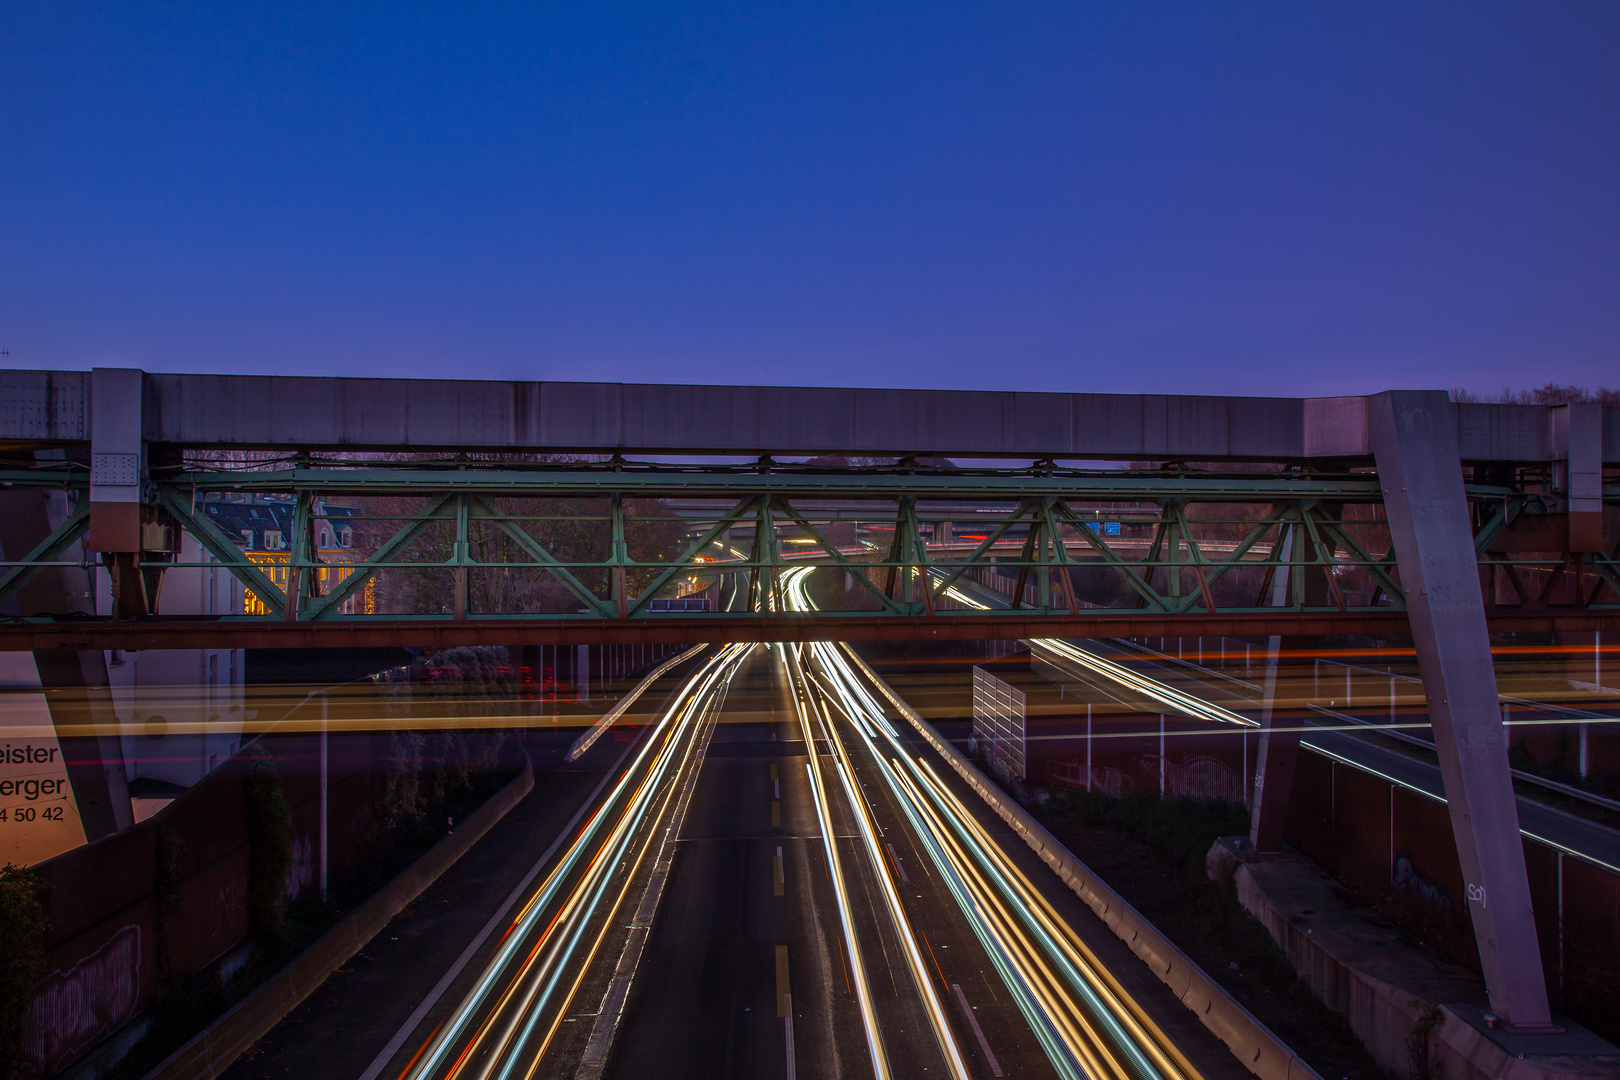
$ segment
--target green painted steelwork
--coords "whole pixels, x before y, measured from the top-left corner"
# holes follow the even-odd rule
[[[1136,608],[1169,616],[1304,611],[1387,613],[1405,610],[1375,473],[1298,469],[1069,469],[1045,461],[1018,468],[935,468],[904,461],[888,466],[846,467],[758,461],[736,464],[462,461],[440,463],[310,458],[266,468],[194,462],[145,486],[145,500],[194,537],[214,563],[165,562],[171,568],[211,564],[232,573],[269,613],[260,620],[345,622],[389,618],[534,618],[536,611],[475,610],[475,580],[552,581],[577,608],[544,615],[555,619],[658,618],[658,607],[683,577],[731,585],[732,605],[748,612],[782,612],[781,574],[788,566],[823,565],[842,575],[874,616],[950,616],[954,601],[947,595],[964,577],[1005,588],[1012,614]],[[1581,607],[1620,611],[1620,550],[1572,556],[1502,555],[1492,550],[1512,529],[1557,509],[1557,500],[1521,478],[1507,483],[1469,484],[1482,575],[1504,574],[1526,607],[1541,605],[1573,574]],[[284,590],[207,515],[209,501],[269,500],[290,509]],[[345,614],[345,603],[400,571],[449,582],[449,599],[438,609],[375,615]],[[84,533],[87,501],[81,494],[71,519],[0,577],[0,599],[13,593]],[[375,529],[351,562],[326,563],[316,550],[315,530],[334,505],[344,505],[343,522]],[[84,492],[89,477],[81,466],[7,471],[0,480],[16,486]],[[1307,607],[1307,579],[1322,574],[1330,607]],[[1279,568],[1289,570],[1282,606],[1267,603]],[[473,552],[480,537],[504,537],[493,558]],[[322,570],[348,568],[323,596]],[[648,529],[664,539],[641,553]],[[1607,488],[1605,501],[1620,505],[1620,489]],[[1119,523],[1118,535],[1103,534],[1103,521]]]
[[[86,532],[89,523],[88,502],[80,499],[66,519],[32,549],[0,575],[0,601],[7,599],[22,589],[42,570],[55,563],[64,550]]]

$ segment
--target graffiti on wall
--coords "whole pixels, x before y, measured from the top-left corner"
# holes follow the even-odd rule
[[[1445,889],[1426,878],[1417,871],[1410,856],[1402,855],[1396,861],[1393,873],[1392,883],[1397,894],[1405,894],[1446,912],[1452,909],[1451,898]]]
[[[286,887],[287,900],[295,900],[305,887],[314,882],[316,870],[312,839],[305,836],[295,840],[292,846],[292,860]]]
[[[1170,762],[1167,780],[1168,794],[1172,796],[1202,800],[1219,800],[1235,804],[1243,802],[1243,795],[1237,772],[1222,760],[1206,755],[1188,754],[1179,762]]]
[[[49,1075],[129,1020],[133,1016],[139,999],[142,943],[140,927],[127,924],[95,951],[65,971],[53,970],[38,986],[28,1024],[27,1040],[28,1056],[39,1076]]]

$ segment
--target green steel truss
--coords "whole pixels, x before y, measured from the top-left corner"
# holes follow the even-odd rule
[[[759,461],[736,465],[647,464],[616,460],[605,462],[328,462],[300,467],[171,468],[145,490],[148,505],[195,540],[203,561],[182,562],[177,553],[142,555],[146,566],[214,566],[234,575],[269,614],[239,618],[288,622],[418,618],[656,619],[676,606],[683,617],[781,611],[783,572],[804,565],[824,567],[823,610],[947,618],[966,608],[1058,614],[1086,609],[1133,609],[1168,615],[1294,611],[1353,613],[1405,610],[1375,473],[1274,468],[1219,471],[1182,466],[1088,471],[1041,463],[1017,469],[931,468],[911,462],[872,467],[823,467]],[[1620,550],[1583,554],[1503,554],[1502,540],[1538,517],[1555,521],[1557,501],[1522,483],[1470,484],[1482,585],[1490,607],[1620,609]],[[90,556],[62,561],[89,523],[83,470],[0,471],[0,483],[68,490],[71,513],[29,553],[0,567],[0,601],[17,592],[45,566],[91,566]],[[268,559],[210,520],[210,502],[277,504],[290,524],[280,561],[283,586],[267,570]],[[318,551],[314,530],[340,521],[360,538],[347,552]],[[370,596],[371,614],[344,610],[360,596]],[[1606,504],[1620,503],[1620,490],[1605,489]]]

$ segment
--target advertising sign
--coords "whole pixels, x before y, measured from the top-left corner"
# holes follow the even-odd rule
[[[0,653],[0,864],[32,865],[84,844],[86,838],[61,751],[31,653],[23,652]]]

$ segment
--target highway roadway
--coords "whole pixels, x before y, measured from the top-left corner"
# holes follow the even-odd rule
[[[532,1077],[984,1078],[1010,1076],[1114,1080],[1241,1080],[1248,1072],[884,702],[883,690],[842,645],[730,645],[708,651],[661,680],[648,699],[661,703],[554,779],[498,827],[424,897],[231,1071],[231,1076],[342,1075],[368,1080],[527,1080]],[[792,610],[808,606],[806,566],[784,573],[778,597]]]
[[[340,973],[231,1075],[351,1075],[366,1080],[696,1077],[1065,1077],[1092,1080],[1242,1080],[1248,1072],[885,704],[884,690],[843,645],[815,644],[718,647],[658,684],[662,702],[641,723],[604,740],[542,814],[521,807],[512,817],[548,833],[520,838],[501,826],[465,860],[479,875],[471,890],[455,867],[417,926],[392,926],[351,965],[373,973]],[[1136,656],[1120,645],[1037,642],[1100,699],[1144,711],[1168,709],[1236,727],[1254,703],[1202,671]],[[766,603],[806,609],[809,566],[789,569]],[[966,585],[965,603],[988,600]]]
[[[656,913],[671,854],[670,845],[685,810],[701,755],[734,674],[753,647],[732,644],[719,650],[692,674],[672,704],[646,728],[630,761],[610,782],[533,891],[514,912],[475,979],[451,1012],[426,1037],[401,1075],[410,1078],[445,1077],[487,1080],[537,1076],[548,1060],[575,1058],[588,1064],[611,1040],[647,929]],[[589,1023],[580,1023],[579,1004],[587,1000],[603,1002]],[[608,983],[605,997],[594,996],[593,980]]]
[[[361,1080],[671,1077],[1062,1077],[1092,1080],[1237,1080],[1247,1072],[1141,964],[882,703],[880,690],[839,645],[725,646],[696,662],[628,745],[614,765],[532,869],[488,919],[450,965],[451,942],[436,942],[397,999],[373,981],[375,1011],[404,1019],[343,1037],[323,1029],[321,1011],[301,1010],[298,1031],[272,1036],[277,1073],[325,1069],[296,1048],[303,1041],[345,1061],[369,1058]],[[806,605],[805,568],[784,574],[782,597],[794,609]],[[337,1017],[357,1011],[336,981],[316,994]],[[374,942],[367,954],[408,969],[409,960]]]

